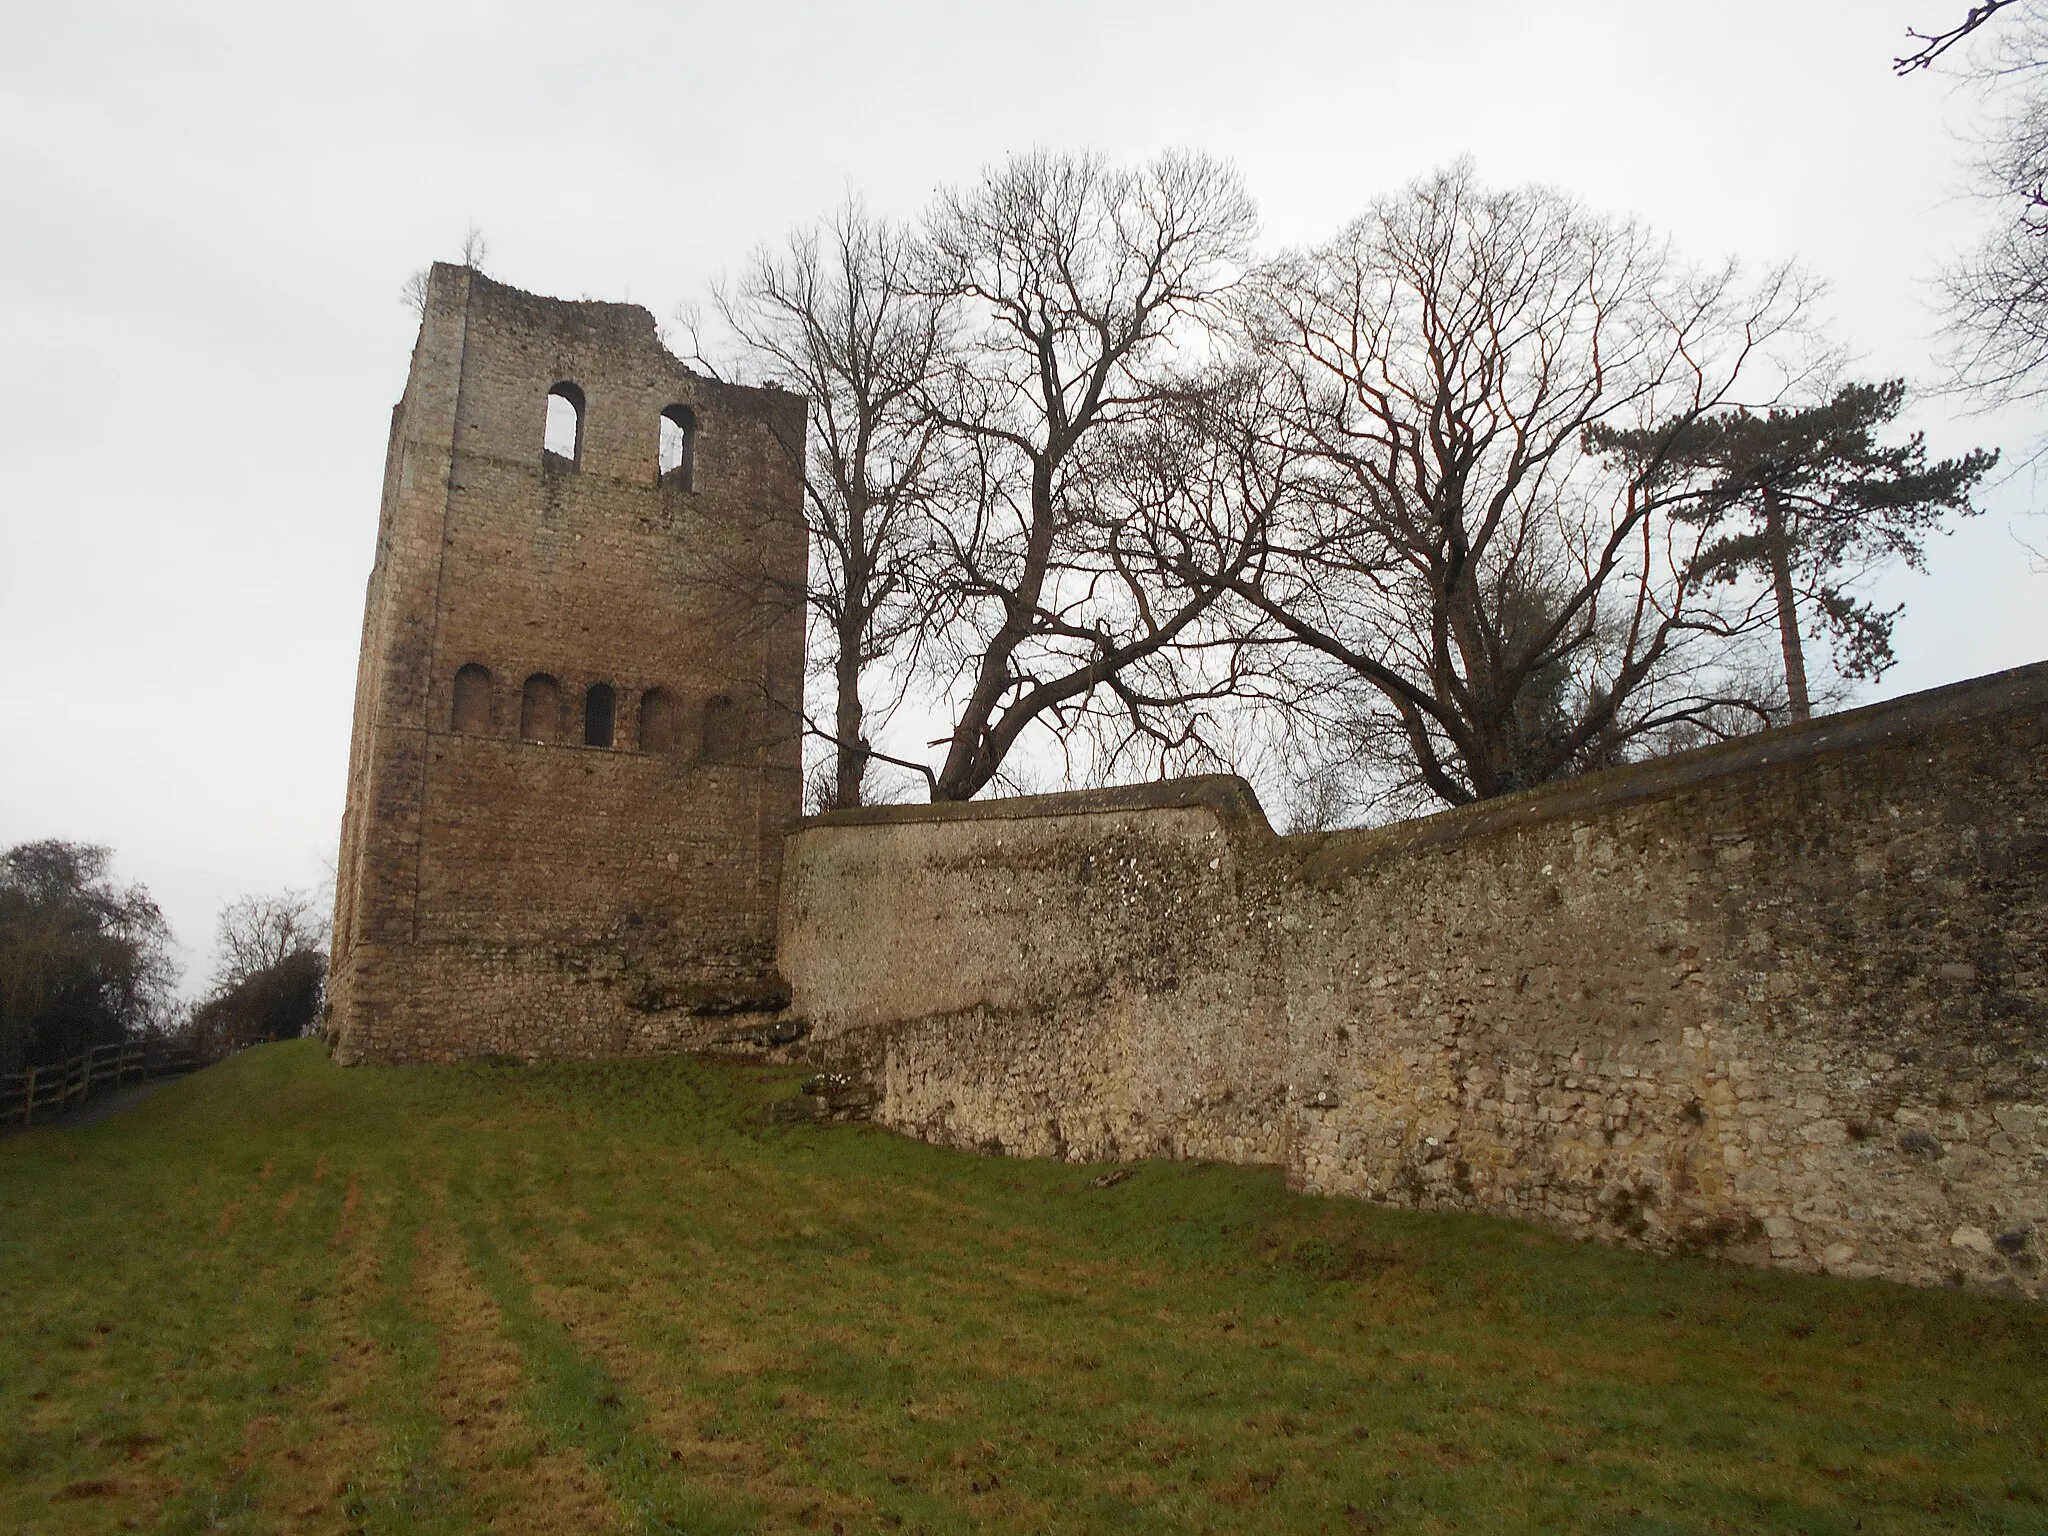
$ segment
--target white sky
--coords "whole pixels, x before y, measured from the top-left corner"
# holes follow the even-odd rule
[[[659,5],[650,3],[254,5],[0,1],[0,803],[0,846],[45,835],[107,843],[164,906],[202,982],[218,905],[237,894],[318,883],[337,841],[359,628],[390,408],[402,385],[414,326],[399,285],[480,225],[496,276],[541,293],[638,300],[665,320],[746,254],[858,186],[881,212],[901,214],[1013,148],[1095,147],[1120,160],[1186,145],[1234,158],[1262,205],[1269,246],[1325,235],[1379,194],[1466,153],[1490,182],[1546,181],[1610,212],[1640,214],[1698,259],[1799,260],[1831,283],[1835,329],[1869,376],[1933,377],[1928,277],[1970,237],[1978,211],[1960,196],[1964,101],[1935,79],[1894,80],[1887,69],[1908,24],[1949,25],[1964,0],[1731,0],[1679,3],[1155,3]],[[2048,545],[2038,486],[2021,476],[1993,493],[1993,511],[1935,549],[1931,574],[1885,584],[1910,604],[1885,695],[2048,657],[2048,587],[2013,534]],[[1919,412],[1938,451],[1984,442],[2023,448],[2048,423],[2021,416],[1958,422],[1937,403]]]

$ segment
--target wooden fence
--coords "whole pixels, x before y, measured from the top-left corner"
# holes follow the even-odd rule
[[[157,1038],[103,1045],[67,1061],[0,1076],[0,1127],[32,1125],[37,1113],[81,1103],[97,1089],[123,1082],[195,1070],[208,1064],[209,1057],[181,1043]]]

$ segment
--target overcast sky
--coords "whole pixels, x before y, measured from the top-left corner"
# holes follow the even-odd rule
[[[249,5],[0,3],[0,819],[0,846],[45,835],[106,843],[166,907],[197,985],[210,967],[214,912],[235,894],[317,884],[335,855],[361,613],[391,404],[401,390],[415,319],[398,298],[406,274],[482,229],[496,277],[545,294],[637,300],[665,320],[746,254],[857,186],[881,212],[911,215],[932,191],[1017,148],[1094,147],[1125,161],[1184,145],[1235,159],[1262,206],[1268,248],[1328,233],[1375,197],[1464,154],[1490,182],[1545,181],[1605,210],[1642,216],[1695,258],[1798,259],[1830,284],[1833,327],[1868,376],[1934,377],[1929,277],[1969,239],[1980,212],[1959,194],[1968,103],[1933,78],[1896,81],[1887,70],[1908,25],[1948,25],[1964,0],[1723,0],[1719,3],[1239,3],[555,4]],[[2014,535],[2048,545],[2034,479],[2018,476],[1991,494],[1992,511],[1934,549],[1931,574],[1884,584],[1910,604],[1882,697],[2048,656],[2048,585]],[[1918,410],[1936,448],[2027,444],[2045,424],[2022,416],[1966,420],[1938,402]]]

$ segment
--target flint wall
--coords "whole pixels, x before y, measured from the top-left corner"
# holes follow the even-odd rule
[[[1275,837],[1243,783],[1225,778],[949,807],[885,807],[813,819],[789,842],[783,882],[780,964],[816,1050],[864,1066],[881,1088],[880,1119],[935,1141],[1074,1159],[1191,1156],[1283,1163],[1299,1187],[1413,1206],[1485,1209],[1649,1249],[1713,1251],[1746,1261],[2045,1295],[2041,1256],[2048,1247],[2048,665],[2034,666],[1742,741],[1394,827],[1318,837]]]

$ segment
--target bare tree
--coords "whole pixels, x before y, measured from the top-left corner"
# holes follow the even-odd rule
[[[1909,40],[1920,45],[1910,53],[1894,58],[1892,66],[1895,74],[1902,77],[1931,68],[1952,48],[1974,33],[1994,17],[2014,4],[2018,0],[1978,0],[1970,5],[1960,21],[1941,32],[1925,33],[1909,27],[1907,34]]]
[[[1303,457],[1277,409],[1274,375],[1248,356],[1226,353],[1092,445],[1082,472],[1092,494],[1075,542],[1084,566],[1114,571],[1117,584],[1095,589],[1137,634],[1169,612],[1182,622],[1168,645],[1138,649],[1104,681],[1086,709],[1061,713],[1062,743],[1086,742],[1090,778],[1103,782],[1131,773],[1159,776],[1210,766],[1235,768],[1246,729],[1279,694],[1274,673],[1285,664],[1275,653],[1284,642],[1254,607],[1237,599],[1238,586],[1257,588],[1265,576],[1273,531],[1303,492]]]
[[[945,360],[945,304],[917,287],[913,246],[906,232],[872,215],[852,197],[828,221],[793,234],[782,249],[757,251],[736,287],[717,292],[718,310],[747,353],[747,366],[807,396],[811,404],[804,500],[813,554],[808,599],[830,671],[833,700],[832,727],[811,727],[832,746],[834,763],[823,805],[858,806],[874,749],[863,687],[875,666],[915,650],[925,631],[933,503],[942,472],[937,423],[922,404]]]
[[[2041,0],[1985,0],[1969,6],[1960,22],[1938,33],[1909,32],[1921,48],[1893,62],[1901,76],[1928,70],[1966,39],[1972,39],[1960,77],[1977,91],[1987,107],[1974,168],[1975,191],[1990,215],[1990,228],[1975,248],[1949,265],[1941,278],[1950,342],[1946,359],[1954,385],[1994,405],[2048,396],[2048,4]]]
[[[1234,590],[1300,647],[1299,683],[1327,710],[1338,695],[1351,703],[1339,716],[1352,741],[1440,802],[1463,804],[1627,757],[1670,730],[1766,720],[1772,706],[1745,685],[1744,649],[1769,617],[1759,593],[1704,582],[1705,528],[1672,515],[1679,492],[1660,488],[1657,455],[1626,467],[1587,450],[1589,428],[1689,422],[1734,402],[1772,345],[1788,341],[1806,295],[1785,270],[1746,290],[1732,269],[1693,271],[1637,226],[1597,218],[1544,189],[1488,191],[1461,165],[1385,200],[1330,243],[1276,260],[1250,283],[1242,314],[1253,343],[1289,381],[1288,424],[1316,465],[1316,494],[1291,503],[1260,581],[1238,578]]]
[[[320,902],[311,891],[288,890],[274,895],[249,895],[225,904],[219,916],[216,937],[216,969],[211,985],[215,993],[226,993],[262,971],[270,970],[298,953],[323,953],[328,943],[328,925]]]
[[[182,1031],[189,1044],[205,1052],[219,1054],[268,1040],[294,1038],[315,1028],[324,1004],[329,930],[324,914],[332,900],[308,891],[289,890],[275,895],[245,896],[222,907],[216,933],[217,959],[207,997],[194,1008]]]
[[[401,288],[401,300],[418,315],[424,316],[431,268],[422,267],[411,273]],[[488,259],[488,245],[479,228],[471,224],[466,234],[462,250],[460,264],[482,274]]]
[[[1184,449],[1200,373],[1255,230],[1255,209],[1231,169],[1197,155],[1168,154],[1137,170],[1112,169],[1098,157],[1041,153],[1011,159],[970,188],[941,196],[926,230],[929,289],[955,308],[948,369],[925,400],[957,456],[958,477],[937,530],[941,551],[931,653],[951,699],[943,765],[926,771],[933,799],[968,799],[995,779],[1025,731],[1040,725],[1065,742],[1090,722],[1143,720],[1156,733],[1164,716],[1210,693],[1211,682],[1182,678],[1176,665],[1212,618],[1224,587],[1187,580],[1192,548],[1176,546],[1158,479],[1128,474]],[[1234,536],[1220,552],[1225,568],[1247,561],[1258,541]]]

